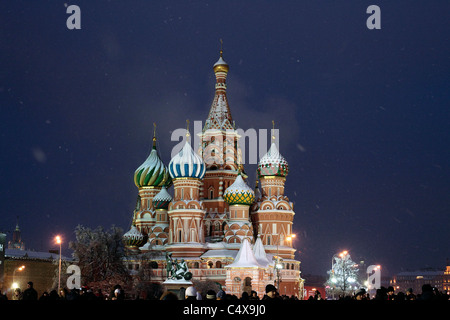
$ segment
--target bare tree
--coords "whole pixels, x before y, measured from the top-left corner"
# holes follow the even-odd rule
[[[81,271],[81,279],[82,285],[99,288],[105,291],[118,284],[124,287],[129,283],[130,277],[129,273],[124,263],[124,247],[122,241],[123,229],[113,226],[108,232],[100,226],[94,230],[80,225],[75,229],[76,241],[69,243],[69,247],[74,250],[73,254]]]
[[[156,256],[154,252],[150,252],[143,254],[139,254],[132,256],[127,257],[139,262],[139,269],[133,273],[133,283],[135,292],[138,297],[144,297],[149,300],[159,299],[162,294],[164,290],[162,286],[158,283],[152,281],[154,276],[153,269],[158,268],[158,263],[153,260]]]

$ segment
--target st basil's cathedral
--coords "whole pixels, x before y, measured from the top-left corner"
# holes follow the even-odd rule
[[[185,262],[194,281],[210,280],[220,284],[224,292],[240,297],[243,292],[255,291],[261,299],[268,283],[277,286],[280,295],[293,296],[301,299],[303,294],[303,280],[300,275],[300,261],[296,260],[293,245],[293,205],[285,194],[285,184],[289,169],[287,161],[279,152],[274,139],[268,151],[258,162],[256,187],[252,188],[246,182],[247,177],[241,159],[242,155],[239,146],[239,138],[227,99],[226,82],[229,66],[224,60],[222,50],[219,59],[213,66],[216,81],[214,98],[209,113],[199,137],[200,142],[196,152],[190,142],[191,138],[187,129],[182,150],[173,157],[168,165],[163,164],[157,149],[155,132],[153,139],[153,147],[148,157],[135,171],[134,181],[139,193],[130,230],[123,235],[123,241],[130,257],[145,253],[152,253],[152,260],[159,265],[153,269],[152,281],[162,283],[168,278],[166,255]]]

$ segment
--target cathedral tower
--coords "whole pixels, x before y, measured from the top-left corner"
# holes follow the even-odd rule
[[[261,195],[259,202],[258,209],[252,213],[252,220],[263,243],[266,247],[266,251],[275,255],[290,259],[294,259],[295,248],[293,250],[293,232],[292,228],[294,215],[293,205],[284,194],[285,181],[289,170],[288,164],[284,157],[280,154],[274,141],[272,141],[271,147],[265,155],[259,160],[257,172],[261,183]]]
[[[152,232],[149,236],[149,242],[152,247],[162,246],[168,244],[169,238],[169,220],[168,209],[169,205],[172,200],[172,196],[168,192],[165,186],[163,186],[157,195],[153,198],[152,202],[155,213],[155,223],[153,227]]]
[[[173,199],[168,208],[168,213],[170,221],[169,232],[169,245],[166,250],[173,254],[173,257],[198,257],[205,251],[204,244],[205,240],[204,235],[204,220],[205,211],[202,203],[200,200],[200,189],[201,181],[205,174],[205,165],[200,157],[193,150],[189,142],[190,136],[188,131],[182,150],[176,155],[172,159],[169,164],[169,170],[171,178],[173,179],[174,191]]]
[[[249,240],[252,244],[254,239],[253,234],[253,227],[249,215],[249,210],[255,199],[254,191],[246,184],[240,172],[233,184],[225,190],[224,200],[228,203],[230,209],[229,218],[225,225],[224,230],[225,236],[224,241],[227,243],[242,243],[245,238]]]
[[[172,183],[172,182],[168,169],[161,160],[156,147],[156,124],[155,126],[152,150],[147,158],[142,165],[137,168],[134,175],[134,180],[135,184],[138,188],[139,192],[137,208],[135,211],[133,220],[137,229],[146,236],[152,233],[152,229],[156,221],[156,212],[153,206],[153,197],[160,192],[161,188],[164,186],[168,188]]]
[[[229,69],[228,65],[223,59],[223,53],[221,49],[219,60],[214,64],[213,68],[216,80],[214,98],[207,118],[201,134],[199,134],[201,143],[199,154],[201,154],[206,166],[206,171],[205,176],[201,185],[201,191],[200,195],[205,205],[206,211],[205,224],[206,222],[206,236],[213,241],[221,241],[224,236],[223,224],[227,218],[229,211],[228,205],[223,198],[225,189],[231,185],[235,180],[237,176],[241,161],[241,152],[238,146],[238,135],[231,114],[226,91],[226,80]]]

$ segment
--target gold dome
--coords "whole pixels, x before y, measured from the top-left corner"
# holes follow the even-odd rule
[[[219,60],[215,63],[213,68],[215,73],[219,72],[223,72],[227,73],[229,71],[229,67],[227,63],[224,61],[222,56],[223,52],[221,49],[220,53],[220,57]]]

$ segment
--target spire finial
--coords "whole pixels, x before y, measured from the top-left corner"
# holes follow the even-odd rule
[[[223,55],[223,41],[224,40],[220,39],[220,57],[224,56]]]
[[[273,127],[272,132],[272,140],[274,141],[276,139],[275,134],[275,123],[273,119],[272,122]]]
[[[156,139],[157,141],[156,136],[156,123],[153,123],[154,128],[153,133],[153,147],[156,147]]]
[[[189,137],[190,136],[189,129],[189,119],[187,119],[186,122],[186,137]]]

